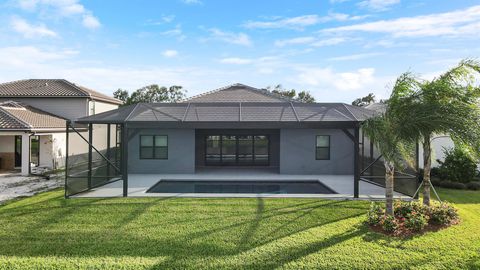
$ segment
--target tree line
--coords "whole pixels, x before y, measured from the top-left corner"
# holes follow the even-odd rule
[[[167,87],[156,84],[152,84],[140,88],[130,93],[128,90],[122,89],[118,89],[112,93],[114,97],[124,102],[123,106],[139,103],[154,103],[161,102],[174,103],[185,99],[187,91],[181,86],[175,85]],[[309,91],[300,91],[298,92],[294,89],[285,89],[281,84],[277,84],[275,87],[270,86],[266,87],[266,90],[272,93],[289,99],[293,101],[309,103],[315,102],[315,99]]]

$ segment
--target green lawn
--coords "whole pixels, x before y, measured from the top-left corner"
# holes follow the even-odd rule
[[[480,269],[480,192],[449,190],[439,190],[442,197],[457,204],[463,223],[441,231],[407,239],[394,239],[369,231],[363,223],[369,202],[304,199],[191,199],[185,198],[157,199],[153,198],[83,199],[64,200],[62,191],[47,192],[33,197],[12,202],[0,207],[0,269],[126,269],[205,268],[214,269],[231,268],[288,269],[311,268],[338,269],[403,269],[407,268],[424,269]]]

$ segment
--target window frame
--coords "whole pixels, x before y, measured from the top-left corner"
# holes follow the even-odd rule
[[[169,140],[168,135],[140,135],[139,138],[139,159],[142,160],[168,160],[169,154]],[[166,148],[166,157],[164,158],[156,158],[156,149],[158,148]],[[142,146],[142,137],[152,137],[153,142],[153,146]],[[165,146],[156,146],[156,137],[165,137],[167,142]],[[152,156],[150,157],[142,157],[142,149],[144,148],[152,148]]]
[[[315,156],[316,160],[330,160],[331,158],[331,140],[330,135],[316,135],[315,138]],[[328,139],[328,147],[323,146],[319,146],[317,145],[319,136],[327,137]],[[318,153],[318,151],[319,147],[321,149],[328,149],[328,154],[327,158],[319,158]]]

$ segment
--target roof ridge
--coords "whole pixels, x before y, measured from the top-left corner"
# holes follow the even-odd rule
[[[190,102],[190,100],[194,99],[208,95],[222,91],[236,86],[242,87],[246,89],[247,90],[258,92],[262,94],[263,94],[289,102],[293,102],[294,100],[292,99],[270,91],[264,88],[258,88],[247,85],[240,83],[234,83],[225,86],[201,93],[188,98],[183,99],[181,102]]]
[[[206,95],[218,92],[232,87],[236,85],[240,85],[239,83],[235,83],[233,84],[232,84],[221,87],[205,92],[198,94],[188,98],[183,99],[182,102],[185,102],[195,98],[201,97]]]
[[[357,122],[358,120],[358,119],[350,110],[345,103],[341,103],[345,108],[353,117]]]
[[[20,119],[12,114],[7,110],[3,107],[0,107],[0,110],[16,121],[22,124],[28,128],[32,128],[34,127],[30,124],[26,122],[21,119]]]
[[[80,87],[73,83],[65,79],[57,79],[60,80],[62,82],[63,82],[77,90],[82,93],[87,95],[87,96],[91,98],[92,97],[91,93],[88,92],[80,88]]]
[[[132,110],[131,112],[130,110],[130,112],[125,119],[124,122],[127,122],[133,113],[137,108],[140,104],[144,104],[142,103],[136,103]]]

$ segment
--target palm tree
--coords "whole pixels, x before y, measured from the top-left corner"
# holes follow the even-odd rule
[[[399,136],[398,128],[387,107],[387,111],[381,115],[376,116],[365,121],[362,125],[363,130],[367,136],[375,145],[382,155],[384,161],[385,171],[385,185],[386,207],[386,215],[394,215],[393,203],[394,179],[395,168],[402,165],[402,160],[408,156],[406,149],[408,148],[409,143]]]
[[[480,73],[480,62],[473,60],[463,60],[458,65],[430,81],[421,80],[411,73],[404,73],[398,78],[389,101],[389,109],[397,126],[401,126],[398,135],[404,139],[421,141],[423,145],[423,165],[424,169],[423,180],[423,201],[424,205],[430,205],[430,193],[431,151],[431,141],[434,134],[449,134],[457,146],[467,147],[474,153],[479,153],[480,139],[480,110],[479,106],[480,88],[476,83],[478,79],[474,76]]]

